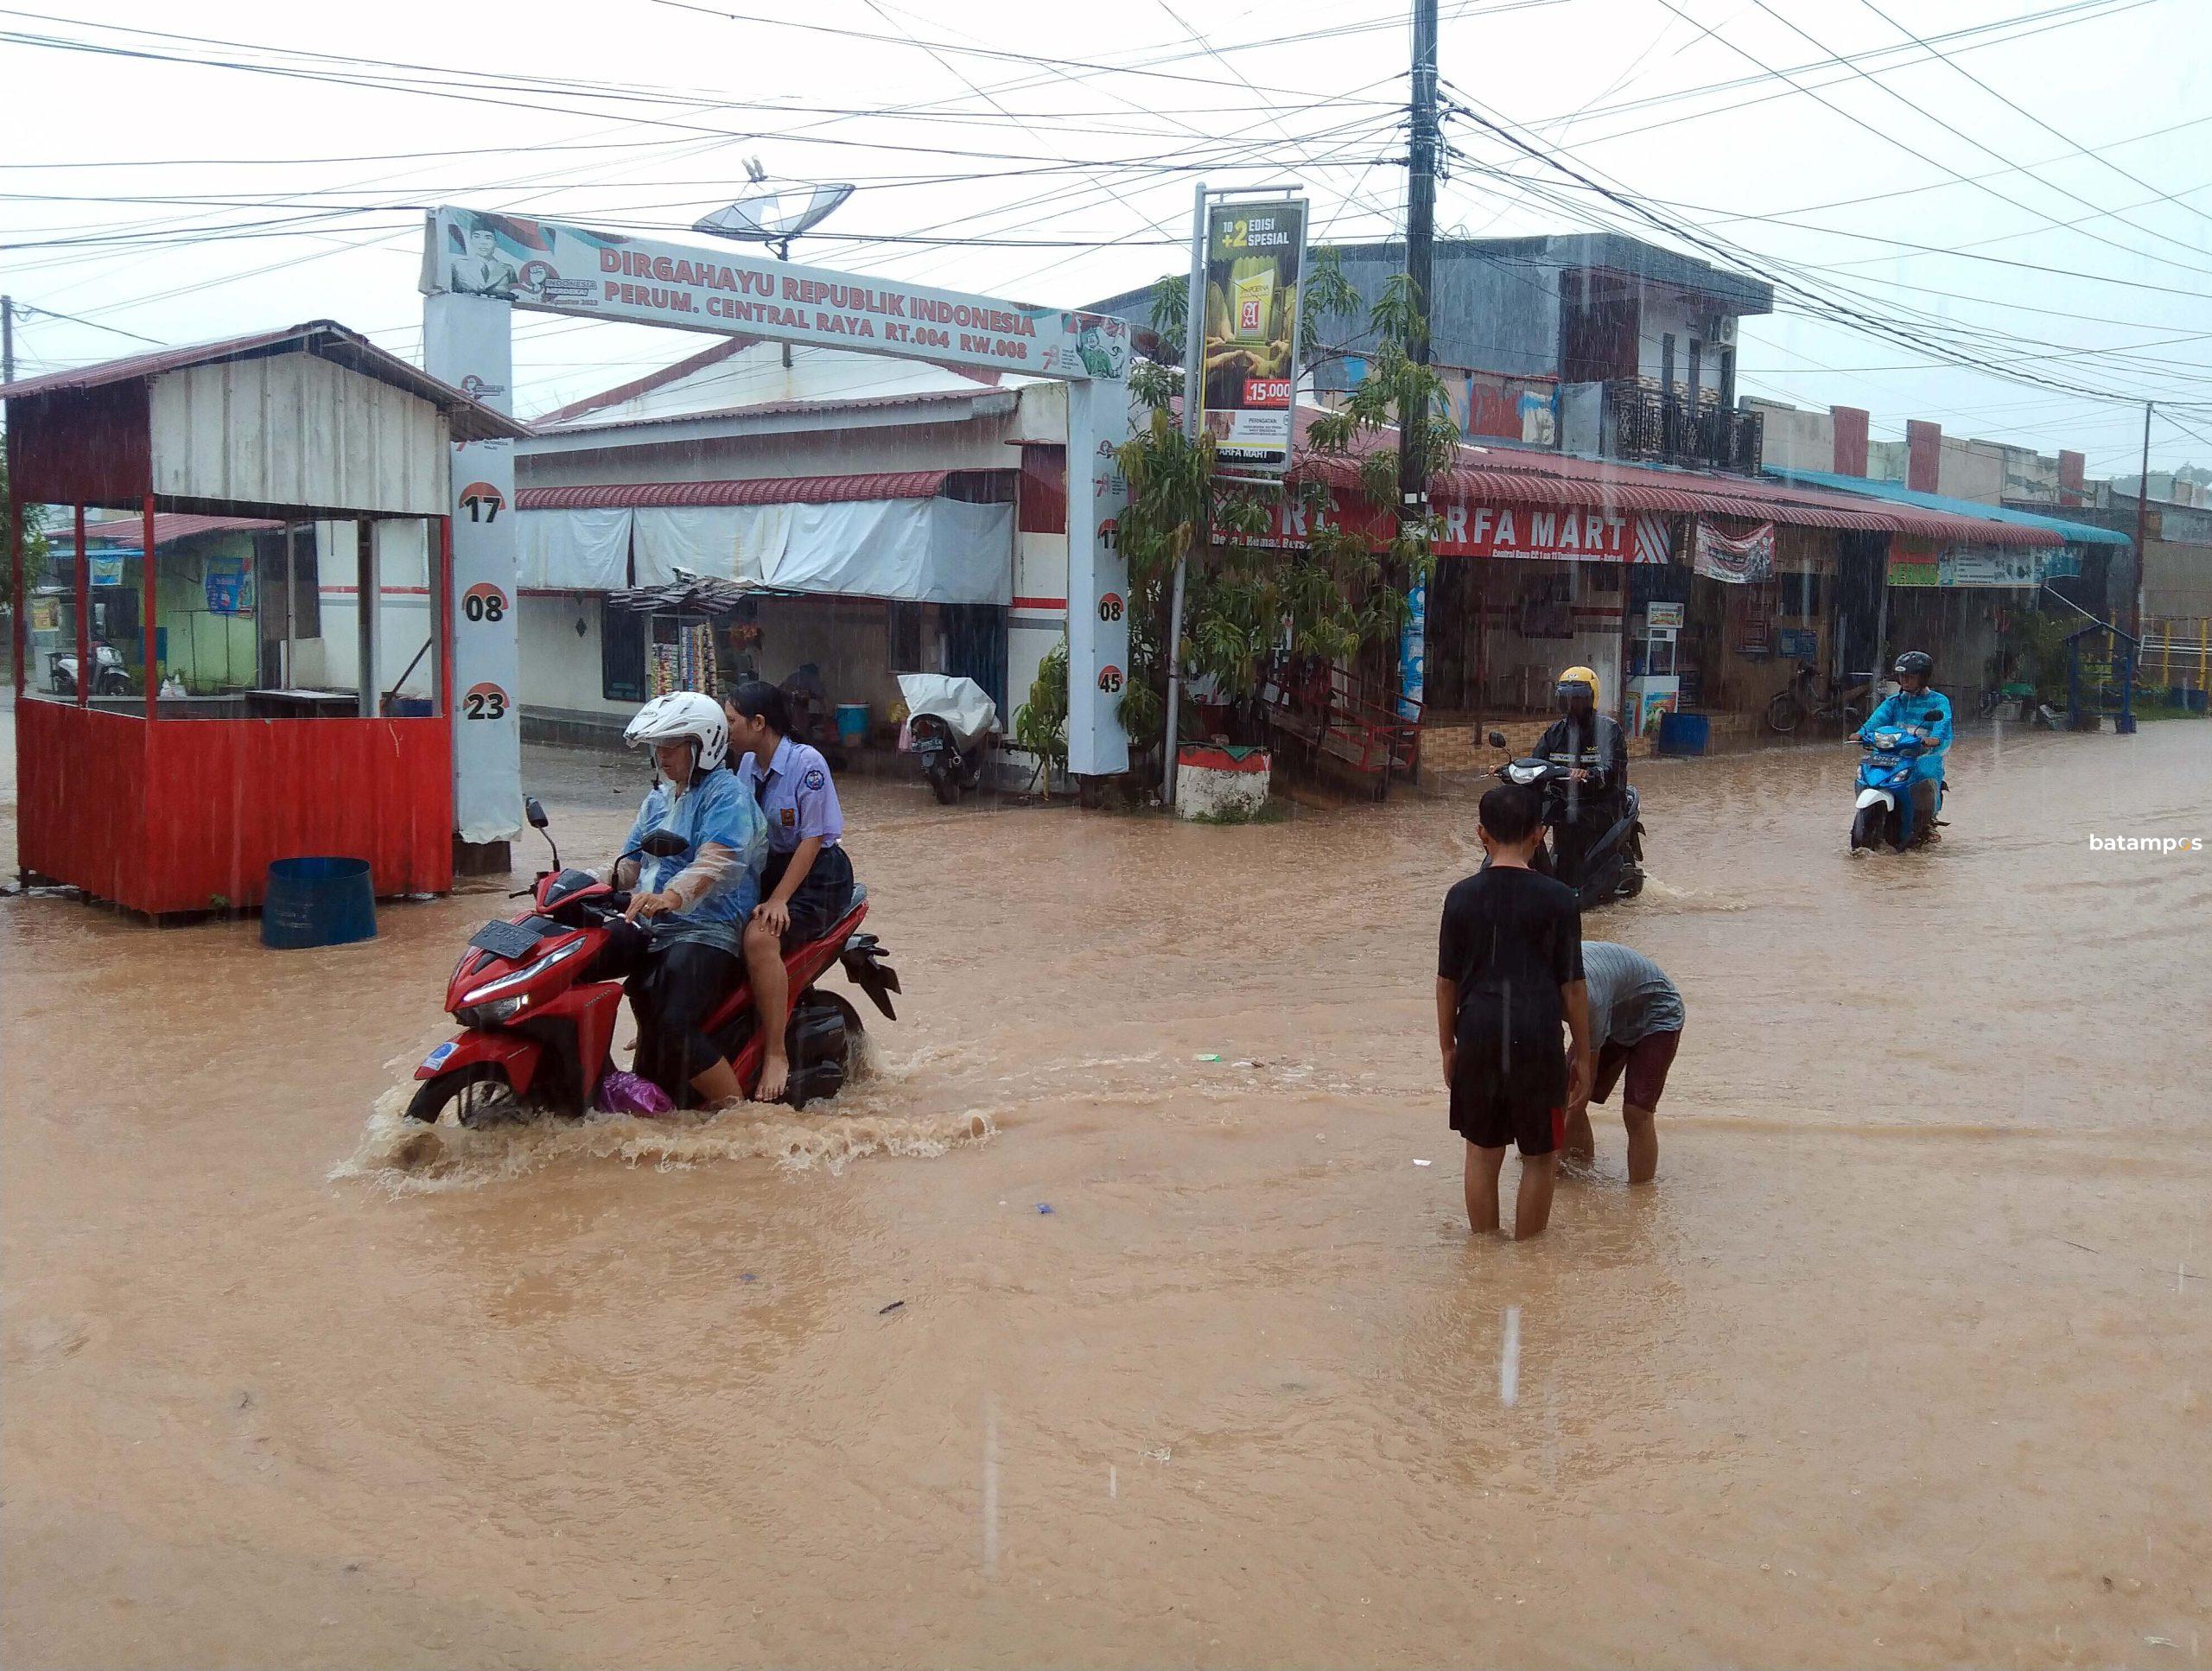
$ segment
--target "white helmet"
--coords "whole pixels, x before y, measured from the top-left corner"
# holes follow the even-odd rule
[[[688,738],[697,742],[697,770],[709,771],[723,764],[727,757],[728,735],[727,720],[720,702],[710,697],[696,692],[678,692],[654,698],[646,703],[626,727],[624,735],[626,743],[633,747],[649,747]]]

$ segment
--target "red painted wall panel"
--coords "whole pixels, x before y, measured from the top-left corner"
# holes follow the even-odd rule
[[[17,708],[23,862],[34,869],[138,911],[158,913],[259,904],[269,861],[281,857],[328,854],[370,860],[378,896],[451,888],[450,737],[441,718],[156,721],[29,702]]]
[[[1020,532],[1037,534],[1065,534],[1067,530],[1068,493],[1067,448],[1062,445],[1046,443],[1023,443],[1019,453],[1021,461],[1017,492],[1017,526]]]
[[[25,867],[110,899],[120,899],[139,865],[146,726],[142,717],[27,698],[16,705],[20,863]]]
[[[1939,423],[1910,419],[1907,423],[1907,486],[1913,491],[1931,493],[1939,493],[1942,434]]]
[[[8,446],[11,486],[22,502],[99,505],[137,510],[151,489],[150,433],[147,383],[140,381],[10,400]]]
[[[1871,414],[1866,410],[1835,406],[1831,408],[1833,437],[1831,468],[1834,473],[1864,478],[1866,474],[1869,462]]]

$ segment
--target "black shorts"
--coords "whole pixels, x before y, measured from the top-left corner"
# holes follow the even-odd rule
[[[823,847],[788,903],[790,922],[782,937],[782,948],[786,953],[825,937],[851,908],[855,873],[842,844]],[[760,897],[765,900],[772,895],[789,867],[791,854],[771,854],[763,867]]]
[[[1600,1048],[1594,1067],[1592,1102],[1604,1103],[1625,1072],[1624,1102],[1650,1111],[1656,1109],[1681,1036],[1679,1030],[1652,1032],[1630,1045],[1609,1042]]]
[[[1564,1052],[1554,1036],[1548,1049],[1541,1039],[1531,1041],[1510,1059],[1495,1045],[1478,1045],[1480,1030],[1463,1030],[1455,1058],[1450,1116],[1451,1129],[1480,1148],[1501,1148],[1514,1143],[1525,1158],[1554,1153],[1564,1142],[1567,1072]]]

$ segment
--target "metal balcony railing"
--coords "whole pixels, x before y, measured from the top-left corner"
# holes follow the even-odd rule
[[[1761,467],[1763,416],[1758,411],[1737,410],[1702,402],[1694,403],[1681,394],[1670,395],[1637,382],[1624,380],[1605,384],[1607,431],[1618,456],[1628,460],[1648,461],[1757,474]]]

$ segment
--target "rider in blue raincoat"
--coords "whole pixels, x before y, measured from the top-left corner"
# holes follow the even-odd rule
[[[1940,839],[1935,821],[1940,804],[1945,759],[1953,739],[1952,713],[1948,698],[1930,687],[1934,658],[1926,653],[1912,650],[1898,656],[1893,670],[1901,688],[1877,707],[1857,735],[1862,742],[1879,729],[1902,729],[1922,740],[1923,751],[1913,763],[1913,816],[1916,834],[1928,842]]]

